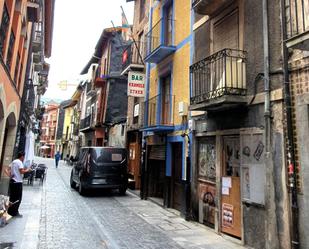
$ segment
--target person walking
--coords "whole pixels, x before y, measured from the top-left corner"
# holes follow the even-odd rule
[[[19,212],[19,207],[21,203],[22,198],[23,182],[23,177],[22,175],[27,172],[31,171],[31,168],[24,168],[23,162],[24,160],[25,153],[23,152],[19,152],[18,155],[17,159],[14,160],[9,166],[10,174],[9,195],[10,206],[8,210],[8,214],[15,217],[22,217],[22,216]]]
[[[61,157],[61,155],[59,151],[57,151],[57,153],[55,155],[55,160],[56,168],[58,168],[59,161]]]

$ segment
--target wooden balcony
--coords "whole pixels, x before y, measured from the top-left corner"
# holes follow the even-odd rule
[[[287,38],[286,44],[288,48],[291,48],[309,51],[309,0],[290,0],[286,2],[286,10],[287,32]]]
[[[97,69],[96,70],[93,81],[94,87],[103,87],[103,86],[107,81],[108,77],[109,76],[105,74],[102,69],[100,65],[99,65]]]
[[[191,83],[192,92],[191,95],[191,104],[190,109],[193,110],[208,110],[206,111],[228,109],[237,106],[247,104],[246,91],[246,52],[232,49],[224,49],[194,64],[190,67]]]
[[[127,46],[122,55],[122,73],[120,74],[124,75],[128,74],[129,71],[143,71],[144,69],[144,62],[142,58],[142,53],[144,44],[143,42],[136,41],[131,43],[131,44]]]
[[[223,8],[232,2],[232,0],[193,0],[192,7],[196,13],[204,15],[208,15],[210,16],[212,15],[222,8]]]

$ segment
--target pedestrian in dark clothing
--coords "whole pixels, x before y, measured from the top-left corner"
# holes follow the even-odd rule
[[[23,176],[21,175],[32,170],[31,169],[31,168],[26,169],[23,164],[25,152],[19,152],[18,154],[18,158],[13,161],[9,166],[8,173],[9,171],[10,179],[9,192],[10,196],[9,200],[10,202],[10,206],[8,210],[8,214],[12,216],[18,217],[22,217],[22,216],[19,212],[19,208],[22,198],[23,180]]]
[[[59,161],[61,157],[61,155],[59,151],[57,151],[57,153],[55,155],[55,160],[56,168],[58,168]]]

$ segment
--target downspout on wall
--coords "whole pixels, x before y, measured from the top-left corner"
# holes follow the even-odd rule
[[[265,100],[264,107],[265,129],[264,139],[265,143],[265,154],[266,176],[266,201],[265,206],[266,208],[267,218],[265,221],[265,226],[266,234],[265,243],[266,249],[275,249],[279,248],[279,243],[277,225],[276,211],[275,192],[275,188],[274,183],[275,181],[274,174],[273,151],[271,143],[271,118],[270,97],[269,60],[269,41],[268,4],[268,0],[263,0],[262,4],[263,14],[263,38],[264,60],[264,82]]]
[[[290,85],[288,63],[288,50],[286,45],[287,33],[286,27],[285,4],[285,0],[281,0],[281,11],[282,41],[282,50],[283,48],[282,57],[283,64],[284,84],[284,102],[286,115],[287,141],[287,146],[286,150],[287,154],[287,161],[289,169],[289,185],[291,192],[291,233],[292,239],[291,244],[291,248],[296,249],[300,248],[299,233],[299,210],[298,206],[297,185],[297,173],[295,169],[296,162],[295,159],[295,148],[293,131],[292,120],[292,111],[291,98]]]

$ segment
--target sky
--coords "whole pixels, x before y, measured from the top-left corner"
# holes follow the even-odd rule
[[[52,48],[52,57],[46,60],[50,64],[49,83],[47,91],[43,97],[53,99],[69,99],[72,95],[76,88],[80,73],[89,60],[91,56],[94,52],[95,46],[104,28],[112,27],[112,20],[116,26],[121,25],[121,5],[124,9],[125,13],[130,24],[133,22],[133,15],[134,1],[128,3],[124,0],[56,0],[54,19],[53,41]],[[57,83],[67,80],[70,85],[66,91],[60,89]]]

